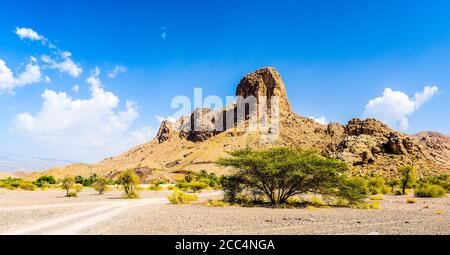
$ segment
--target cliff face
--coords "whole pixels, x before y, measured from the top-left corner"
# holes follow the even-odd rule
[[[241,148],[258,148],[274,146],[285,146],[320,149],[327,156],[343,160],[352,165],[354,174],[368,174],[374,172],[387,176],[397,176],[399,167],[406,164],[416,165],[419,175],[427,175],[450,172],[450,137],[438,133],[424,132],[413,136],[400,133],[374,119],[352,119],[345,125],[334,123],[322,125],[292,112],[284,83],[279,73],[273,68],[263,68],[247,75],[241,80],[236,89],[237,103],[217,111],[209,109],[197,109],[189,116],[184,117],[173,123],[166,121],[162,122],[158,133],[154,140],[138,146],[119,156],[107,159],[97,165],[75,165],[49,171],[57,175],[96,172],[113,176],[118,172],[125,169],[138,169],[142,175],[155,177],[159,174],[174,174],[187,170],[198,171],[203,169],[219,173],[225,173],[230,170],[217,166],[214,162],[220,157],[227,156],[227,152]],[[257,130],[247,130],[254,116],[258,123],[265,121],[266,125],[262,129],[260,123]],[[245,99],[256,98],[255,105],[246,105]],[[261,109],[267,109],[268,115],[263,115]],[[246,110],[242,114],[242,107]]]

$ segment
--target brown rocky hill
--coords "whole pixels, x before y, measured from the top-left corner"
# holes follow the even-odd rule
[[[286,146],[304,148],[316,148],[327,156],[343,160],[352,165],[353,174],[367,174],[375,172],[385,176],[394,176],[398,174],[398,167],[407,164],[416,166],[420,175],[429,175],[443,173],[450,173],[450,138],[442,134],[431,132],[425,132],[414,135],[403,134],[374,119],[352,119],[345,125],[334,123],[322,125],[312,120],[295,114],[291,109],[284,84],[279,73],[273,68],[263,68],[247,75],[240,81],[235,94],[243,99],[257,97],[256,109],[249,106],[244,112],[243,116],[239,116],[238,106],[240,101],[223,109],[216,111],[209,109],[196,109],[192,115],[184,117],[173,123],[163,121],[156,137],[147,143],[138,146],[118,156],[109,158],[97,164],[81,164],[52,169],[44,172],[60,177],[67,175],[88,175],[93,172],[113,177],[119,172],[126,169],[133,169],[146,180],[154,178],[174,178],[187,171],[198,171],[203,169],[221,174],[230,170],[217,166],[214,162],[220,157],[226,157],[230,151],[241,148],[260,148],[274,146]],[[242,130],[242,125],[247,128],[253,117],[260,122],[259,105],[268,109],[269,114],[264,119],[270,124],[257,131]],[[277,118],[279,122],[269,122]],[[33,177],[43,173],[33,173]]]

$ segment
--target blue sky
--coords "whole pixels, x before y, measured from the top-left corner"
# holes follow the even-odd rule
[[[217,95],[223,98],[233,95],[237,84],[242,76],[263,66],[275,66],[282,75],[294,110],[301,115],[318,119],[345,123],[353,117],[376,117],[407,134],[429,129],[450,134],[449,90],[450,76],[450,1],[281,1],[277,3],[270,1],[19,1],[3,1],[0,10],[0,84],[0,125],[0,171],[36,168],[59,165],[63,162],[94,162],[123,151],[150,138],[160,125],[156,116],[170,116],[177,110],[170,107],[172,97],[179,95],[193,97],[193,87],[202,87],[204,95]],[[115,68],[120,71],[113,78],[109,75]]]

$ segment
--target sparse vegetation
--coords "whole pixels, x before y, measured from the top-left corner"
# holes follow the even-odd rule
[[[353,201],[357,201],[365,198],[367,194],[365,187],[360,187],[359,183],[352,181],[343,174],[348,170],[347,164],[341,161],[326,158],[322,156],[315,151],[303,151],[287,148],[275,148],[255,151],[249,150],[239,150],[231,153],[232,158],[223,158],[218,161],[219,165],[236,167],[237,171],[234,175],[223,178],[222,185],[228,202],[234,203],[238,195],[243,192],[249,192],[256,191],[264,194],[272,205],[276,205],[285,204],[290,197],[303,194],[310,192],[321,195],[340,197]]]
[[[211,207],[225,207],[229,206],[229,203],[226,202],[222,200],[209,200],[205,202],[205,205]]]
[[[75,183],[75,178],[70,176],[66,176],[61,182],[61,187],[66,190],[66,197],[73,197],[75,196],[71,193],[75,193],[70,191],[73,187]],[[76,192],[75,195],[76,197]]]
[[[436,209],[435,214],[439,215],[443,215],[444,213],[444,211],[442,210],[437,210]]]
[[[444,197],[447,195],[447,191],[443,188],[441,186],[430,184],[422,184],[419,188],[415,189],[415,193],[414,193],[416,197],[424,197],[439,198]]]
[[[380,195],[373,195],[368,198],[373,201],[377,201],[384,200],[384,198]]]
[[[189,204],[193,202],[198,200],[198,196],[194,194],[187,194],[179,190],[177,190],[173,192],[172,195],[168,196],[169,201],[173,204]]]
[[[402,167],[399,170],[401,174],[402,178],[401,179],[401,184],[402,194],[405,195],[406,193],[406,189],[409,187],[413,187],[416,181],[416,170],[413,166],[407,165]]]
[[[106,190],[107,192],[108,186],[108,179],[101,177],[100,177],[96,179],[97,180],[93,183],[93,187],[97,192],[98,190],[99,195],[103,195]]]
[[[37,187],[42,188],[47,187],[49,185],[55,185],[57,183],[56,179],[52,176],[44,175],[35,180],[35,182],[34,182]]]
[[[413,197],[410,197],[406,198],[406,200],[408,204],[415,204],[417,201],[417,199]]]
[[[130,169],[119,174],[117,182],[121,185],[123,186],[124,192],[123,198],[128,199],[134,199],[139,198],[139,194],[137,192],[137,186],[140,182],[140,178],[132,171]]]
[[[3,188],[11,190],[18,189],[26,190],[31,191],[36,189],[36,187],[32,182],[23,180],[23,179],[18,178],[14,178],[8,177],[9,178],[1,179],[0,182],[0,188]]]
[[[370,194],[374,195],[381,194],[387,194],[390,192],[390,188],[387,184],[385,179],[379,175],[373,174],[373,175],[367,178],[367,184]]]

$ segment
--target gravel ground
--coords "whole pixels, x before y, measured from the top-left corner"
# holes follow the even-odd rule
[[[367,210],[343,208],[327,208],[315,210],[299,209],[245,208],[233,206],[222,208],[204,206],[200,204],[188,205],[169,205],[165,196],[171,193],[167,191],[159,192],[141,191],[142,199],[130,201],[120,199],[120,191],[110,192],[103,196],[95,195],[94,190],[83,190],[77,198],[64,198],[61,190],[27,192],[19,191],[0,191],[0,233],[9,234],[340,234],[450,234],[450,198],[432,199],[418,198],[416,204],[407,204],[405,196],[384,196],[384,200],[379,202],[383,209],[375,210]],[[203,199],[221,196],[216,192],[202,192]]]

